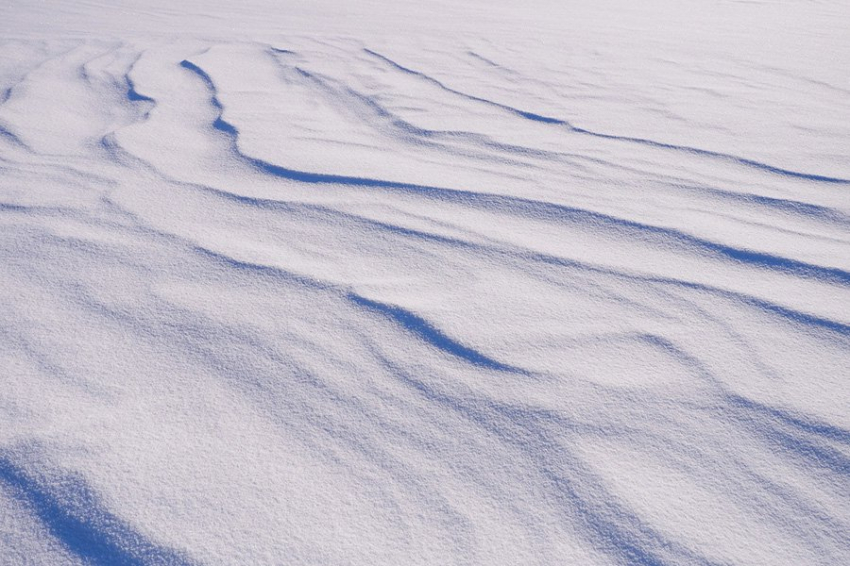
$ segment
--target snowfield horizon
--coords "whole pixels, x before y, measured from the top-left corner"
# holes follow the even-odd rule
[[[0,11],[0,565],[461,564],[504,565],[850,565],[850,33],[850,4],[824,1],[533,0],[529,3],[429,0],[186,2],[6,0]]]

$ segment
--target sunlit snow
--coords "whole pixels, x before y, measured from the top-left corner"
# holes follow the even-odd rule
[[[847,565],[850,557],[850,2],[805,0],[401,1],[2,0],[0,21],[0,564],[407,565]]]

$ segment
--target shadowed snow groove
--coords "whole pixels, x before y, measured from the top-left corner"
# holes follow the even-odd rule
[[[4,128],[0,125],[0,138],[12,143],[13,144],[22,148],[27,149],[27,146],[20,139],[17,135]]]
[[[132,80],[128,76],[126,77],[127,89],[127,97],[130,101],[135,102],[154,102],[154,99],[141,94],[136,91],[135,86]]]
[[[238,133],[237,129],[231,124],[225,121],[222,117],[223,107],[218,99],[214,83],[208,74],[201,68],[187,60],[182,60],[180,65],[194,73],[203,81],[212,94],[211,102],[219,114],[213,124],[213,128],[235,137]]]
[[[527,374],[524,370],[501,363],[473,349],[463,345],[449,337],[422,318],[402,308],[385,304],[367,299],[351,292],[348,297],[352,302],[389,318],[435,347],[451,355],[462,359],[469,363],[490,370]]]
[[[29,475],[25,468],[17,466],[12,459],[0,452],[0,482],[12,492],[42,523],[61,545],[87,564],[111,566],[188,566],[194,563],[185,554],[156,545],[104,508],[96,495],[82,478],[74,475],[63,475],[48,482],[45,478],[36,478]]]
[[[335,184],[415,191],[438,199],[470,201],[475,205],[497,207],[515,214],[521,211],[527,211],[537,216],[605,226],[618,230],[626,230],[639,238],[657,238],[676,242],[735,261],[767,269],[778,270],[845,286],[850,285],[850,272],[840,269],[824,267],[760,252],[728,246],[704,240],[676,230],[648,225],[583,209],[513,197],[377,179],[299,171],[273,164],[244,154],[238,148],[239,129],[222,118],[223,108],[212,80],[206,72],[195,64],[184,60],[180,65],[200,76],[212,94],[211,101],[219,114],[212,124],[214,128],[232,137],[233,151],[252,166],[270,175],[299,182],[318,184]]]
[[[435,389],[385,359],[395,376],[432,402],[445,406],[516,448],[535,465],[536,472],[543,478],[546,489],[551,490],[563,513],[581,529],[589,540],[618,564],[637,564],[643,566],[662,566],[683,562],[709,566],[718,564],[675,542],[645,525],[610,494],[606,494],[600,482],[570,453],[570,449],[554,440],[558,433],[571,429],[574,425],[544,411],[495,403],[482,399],[455,397]]]
[[[565,120],[526,111],[457,90],[446,85],[442,82],[424,73],[404,66],[383,55],[365,47],[363,51],[398,70],[418,77],[446,91],[472,101],[483,103],[511,113],[528,120],[553,125],[563,126],[572,132],[599,138],[627,142],[663,149],[673,150],[696,155],[725,160],[736,164],[761,170],[770,173],[810,181],[844,185],[850,185],[850,180],[827,176],[794,171],[774,166],[738,156],[692,147],[661,142],[637,137],[621,136],[597,132],[578,127]]]
[[[729,396],[728,403],[738,413],[737,417],[759,434],[769,443],[777,446],[798,458],[808,466],[821,467],[839,476],[850,479],[850,455],[846,454],[850,446],[850,432],[831,425],[813,422],[806,419],[790,415],[785,411],[764,405],[739,396]]]

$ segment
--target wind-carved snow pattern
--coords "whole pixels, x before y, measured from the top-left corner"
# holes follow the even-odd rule
[[[747,20],[772,14],[770,5],[719,3],[728,28],[709,18],[691,30],[727,30],[696,45],[670,21],[644,20],[645,9],[581,8],[576,24],[547,22],[502,7],[457,34],[442,20],[408,33],[399,27],[422,8],[403,5],[376,28],[320,7],[298,14],[293,28],[317,22],[310,34],[265,27],[254,2],[242,15],[219,3],[196,12],[153,4],[119,26],[81,32],[96,3],[65,6],[61,25],[25,3],[13,2],[0,15],[13,22],[0,45],[0,357],[0,564],[850,564],[850,144],[850,91],[835,78],[843,59],[805,68],[808,52],[741,52],[727,46],[748,36]],[[841,20],[825,5],[791,2],[792,8],[826,23]],[[826,24],[812,52],[841,35]]]

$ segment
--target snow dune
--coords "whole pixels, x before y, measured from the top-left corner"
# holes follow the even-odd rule
[[[513,3],[376,2],[116,3],[9,0],[0,11],[0,564],[850,564],[850,43],[845,32],[850,9],[831,2],[535,2],[525,9]]]

